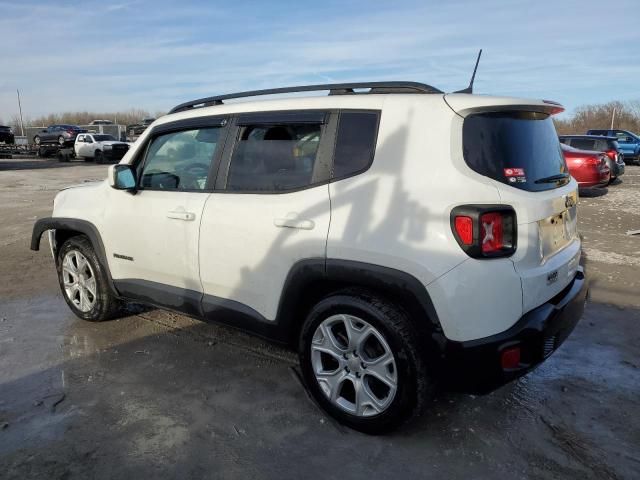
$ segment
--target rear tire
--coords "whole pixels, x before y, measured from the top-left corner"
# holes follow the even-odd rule
[[[424,356],[420,350],[419,335],[407,314],[398,306],[364,290],[352,289],[330,295],[315,305],[304,322],[299,339],[299,357],[304,381],[309,391],[318,404],[333,417],[352,428],[370,434],[384,433],[395,429],[411,416],[420,413],[423,402],[433,394],[435,384],[428,373]]]
[[[120,313],[121,302],[110,289],[107,273],[101,264],[88,238],[82,234],[69,238],[59,249],[56,265],[58,274],[59,284],[65,301],[76,316],[84,320],[97,322],[114,318]]]

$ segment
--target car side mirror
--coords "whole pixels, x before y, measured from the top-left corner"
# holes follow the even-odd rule
[[[110,186],[115,189],[135,192],[137,186],[135,170],[130,164],[117,164],[109,167],[108,176]]]

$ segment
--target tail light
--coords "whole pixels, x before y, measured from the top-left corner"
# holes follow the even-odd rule
[[[470,256],[474,258],[487,258],[504,257],[512,255],[516,251],[517,228],[516,215],[512,207],[501,205],[464,205],[456,207],[452,210],[450,220],[453,234],[461,248]]]
[[[603,162],[606,162],[606,157],[603,153],[602,155],[595,155],[587,156],[585,160],[586,163],[591,166],[600,167]]]
[[[611,149],[605,152],[606,154],[611,160],[616,161],[617,159],[617,151],[613,149]]]

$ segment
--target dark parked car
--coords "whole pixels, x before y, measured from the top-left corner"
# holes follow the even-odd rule
[[[607,164],[607,157],[605,153],[594,151],[579,150],[564,144],[560,144],[570,173],[576,180],[580,188],[603,187],[609,183],[610,179],[610,170]]]
[[[616,138],[612,137],[593,135],[560,135],[560,142],[575,148],[582,150],[604,152],[607,156],[607,161],[611,174],[612,181],[624,174],[625,168],[622,152],[621,152]]]
[[[0,142],[4,142],[6,144],[14,144],[15,142],[14,134],[10,126],[4,126],[0,125]]]
[[[625,163],[635,162],[636,164],[640,165],[640,136],[634,133],[624,130],[614,129],[612,130],[590,130],[586,133],[589,135],[600,135],[612,137],[616,137],[618,142],[620,151],[623,153]]]
[[[60,145],[68,144],[73,145],[78,134],[87,132],[87,130],[73,125],[52,125],[38,132],[33,138],[34,143],[37,145],[48,143],[57,143]]]

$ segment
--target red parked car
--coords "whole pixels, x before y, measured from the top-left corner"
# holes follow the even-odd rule
[[[607,163],[606,153],[602,152],[582,150],[577,149],[561,143],[561,147],[570,173],[578,183],[580,188],[599,187],[605,186],[609,183],[611,176],[610,169]]]

